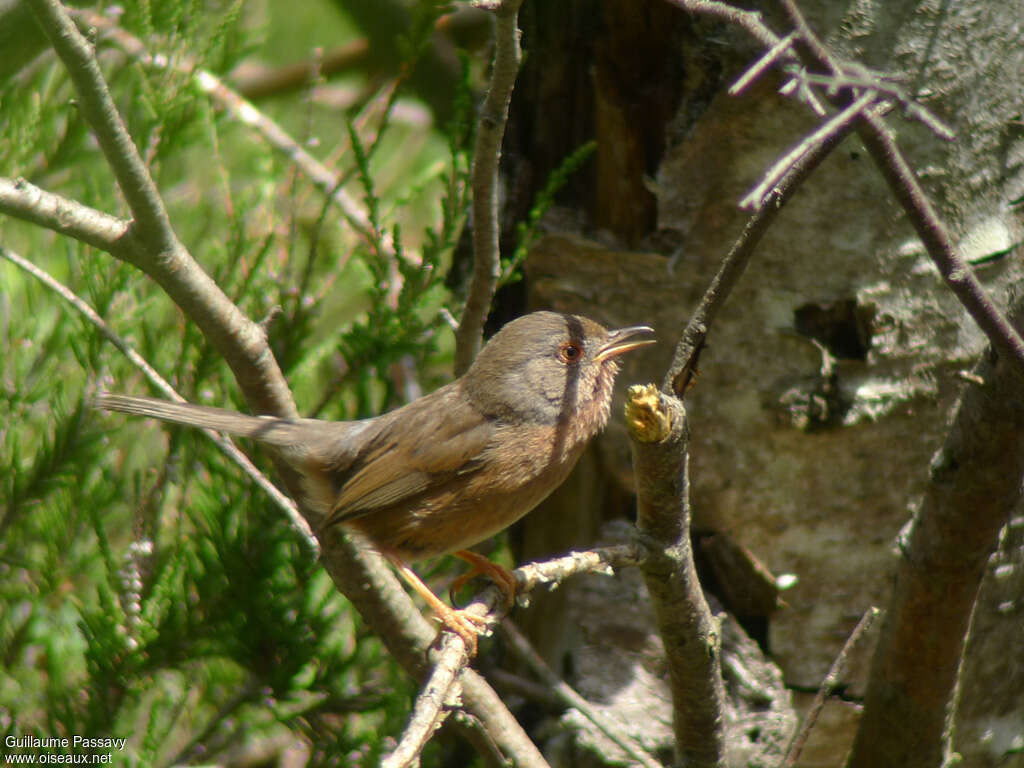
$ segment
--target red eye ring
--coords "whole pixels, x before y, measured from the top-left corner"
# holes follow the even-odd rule
[[[562,344],[559,348],[559,357],[561,361],[567,364],[574,364],[579,362],[583,356],[583,350],[582,345],[570,341]]]

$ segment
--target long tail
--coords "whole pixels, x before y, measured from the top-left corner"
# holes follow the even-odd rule
[[[104,393],[97,396],[94,401],[96,408],[150,417],[170,422],[214,430],[257,440],[283,448],[299,448],[321,435],[328,423],[310,419],[284,419],[267,416],[251,416],[223,409],[157,399]],[[341,428],[343,423],[337,423],[336,427]]]

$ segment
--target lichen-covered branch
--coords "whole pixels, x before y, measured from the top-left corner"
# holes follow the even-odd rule
[[[399,745],[389,758],[395,768],[407,764],[418,755],[434,730],[448,714],[441,709],[444,703],[453,698],[452,687],[467,684],[461,675],[470,660],[463,640],[453,633],[445,633],[441,650],[430,658],[431,670],[414,707],[414,713]],[[531,590],[542,585],[553,588],[572,575],[594,572],[612,573],[615,568],[639,565],[641,557],[639,546],[627,544],[570,553],[550,560],[528,563],[514,570],[519,584],[519,596],[526,598]],[[504,613],[504,603],[501,592],[494,586],[489,586],[475,596],[465,610],[490,621],[497,621]]]
[[[631,387],[627,396],[626,423],[630,434],[638,501],[637,527],[646,555],[641,565],[665,650],[673,705],[673,723],[678,762],[683,765],[724,768],[726,751],[725,694],[721,673],[719,629],[701,590],[695,567],[690,538],[690,515],[687,467],[688,428],[682,402],[650,385]]]
[[[465,652],[464,647],[462,653],[449,655],[450,662],[435,665],[415,703],[407,725],[396,747],[381,763],[381,768],[406,768],[417,765],[423,749],[449,713],[451,704],[458,699],[459,693],[456,681]],[[462,641],[455,633],[446,633],[441,641],[443,645]]]

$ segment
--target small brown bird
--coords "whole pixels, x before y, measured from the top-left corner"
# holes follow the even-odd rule
[[[643,325],[610,331],[585,317],[538,311],[508,323],[487,343],[464,376],[411,403],[386,414],[361,421],[344,422],[245,415],[226,410],[147,398],[102,394],[95,400],[98,407],[234,434],[270,444],[302,475],[306,506],[322,515],[321,531],[338,523],[360,532],[392,562],[446,624],[466,639],[471,653],[475,650],[478,619],[447,607],[405,564],[453,552],[493,578],[512,601],[517,581],[508,571],[465,549],[501,531],[525,515],[564,481],[589,441],[608,423],[618,355],[655,341],[634,337],[653,330]]]

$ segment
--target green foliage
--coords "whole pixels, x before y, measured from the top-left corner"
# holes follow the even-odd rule
[[[518,269],[527,256],[530,247],[537,238],[537,227],[543,216],[554,202],[555,195],[562,189],[569,179],[590,157],[596,151],[597,143],[591,140],[581,146],[565,158],[553,172],[537,196],[526,220],[517,224],[517,245],[511,258],[502,260],[499,286],[519,279]]]
[[[96,390],[146,393],[146,382],[92,325],[37,282],[0,259],[0,728],[1,735],[128,737],[127,748],[111,753],[115,764],[146,766],[219,761],[243,747],[282,741],[305,745],[311,765],[373,765],[379,761],[383,736],[400,733],[413,689],[299,542],[276,508],[196,433],[93,412],[87,401]],[[121,4],[120,26],[170,63],[152,67],[127,56],[102,32],[96,37],[101,66],[126,123],[164,196],[176,233],[224,291],[254,319],[266,319],[273,349],[304,410],[332,418],[366,416],[399,403],[405,395],[392,369],[399,364],[428,391],[449,367],[443,310],[453,302],[442,281],[466,218],[472,97],[468,74],[458,84],[459,117],[446,133],[399,122],[394,108],[402,98],[401,77],[347,115],[320,113],[301,92],[264,107],[298,139],[348,148],[339,161],[340,186],[367,207],[372,233],[359,238],[325,196],[255,134],[212,105],[191,78],[196,67],[225,75],[246,55],[261,54],[250,9],[238,2],[134,2]],[[49,272],[90,305],[189,400],[244,408],[229,371],[199,332],[144,274],[78,243],[5,217],[0,242]],[[73,103],[75,94],[60,64],[46,55],[0,86],[0,175],[24,176],[45,189],[117,216],[127,215],[110,171]],[[404,43],[411,62],[423,52],[442,4],[418,9]],[[310,26],[329,8],[307,8]],[[271,464],[257,453],[256,460],[272,476]]]

